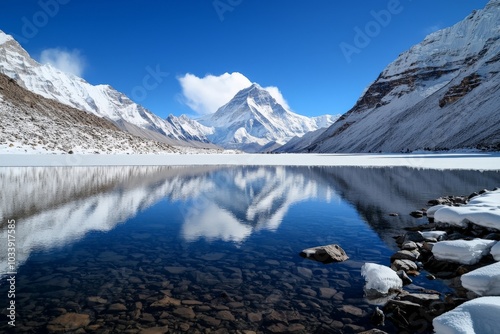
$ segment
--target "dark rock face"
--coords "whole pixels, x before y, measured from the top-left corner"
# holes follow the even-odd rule
[[[486,150],[495,150],[499,145],[498,126],[500,119],[497,115],[498,95],[498,64],[500,57],[497,50],[500,39],[494,32],[494,27],[498,26],[497,17],[498,4],[486,6],[484,10],[475,11],[467,18],[453,26],[430,35],[421,42],[402,54],[384,70],[359,98],[355,105],[303,151],[309,151],[325,153],[332,152],[407,152],[417,150],[427,150],[436,151],[465,148],[478,148]],[[460,43],[449,43],[456,39]]]
[[[481,77],[477,73],[473,73],[463,79],[459,85],[454,86],[450,87],[443,98],[439,102],[439,107],[442,108],[448,104],[453,103],[464,96],[475,88],[479,86],[481,82]]]

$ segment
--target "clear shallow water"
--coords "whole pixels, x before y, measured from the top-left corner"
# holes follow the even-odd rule
[[[5,220],[16,219],[16,254],[18,265],[16,279],[16,332],[47,332],[55,330],[62,314],[73,313],[84,314],[85,331],[101,333],[124,332],[137,333],[146,328],[165,325],[173,332],[204,332],[208,329],[233,332],[247,330],[262,332],[352,332],[372,328],[368,319],[375,307],[363,298],[360,268],[365,261],[389,265],[389,257],[396,249],[392,236],[401,232],[402,228],[425,222],[408,216],[409,212],[425,205],[428,199],[450,194],[468,194],[483,188],[492,188],[500,184],[500,172],[491,172],[419,170],[403,168],[346,168],[250,167],[232,168],[202,167],[97,167],[91,168],[0,168],[2,240],[7,240]],[[337,242],[351,258],[344,263],[324,265],[297,256],[302,249]],[[415,285],[447,292],[447,287],[441,281],[428,281],[423,276],[415,278]],[[7,273],[5,253],[1,253],[1,274]],[[7,295],[7,282],[2,278],[0,292],[2,297]],[[0,298],[4,314],[7,299]],[[395,329],[388,324],[383,329],[390,332]],[[8,329],[7,323],[2,321],[0,329]],[[400,213],[399,217],[389,217],[390,212]]]

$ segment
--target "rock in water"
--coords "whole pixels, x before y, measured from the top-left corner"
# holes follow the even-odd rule
[[[376,326],[384,326],[385,324],[385,316],[383,311],[378,307],[376,307],[371,317],[371,322]]]
[[[321,262],[325,264],[335,262],[341,262],[345,261],[349,258],[343,249],[339,245],[331,244],[333,245],[320,246],[312,248],[304,249],[300,254],[300,256]]]
[[[56,318],[49,322],[47,329],[52,332],[64,332],[76,330],[76,329],[87,326],[90,322],[90,318],[88,314],[66,313]]]

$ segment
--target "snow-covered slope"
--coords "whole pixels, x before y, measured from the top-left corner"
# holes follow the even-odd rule
[[[239,149],[247,151],[259,151],[264,147],[269,147],[269,144],[275,143],[281,145],[296,136],[300,137],[308,132],[316,130],[320,127],[327,126],[334,121],[335,116],[326,115],[314,118],[299,115],[287,110],[281,105],[265,90],[257,84],[252,84],[251,86],[238,92],[233,99],[212,114],[197,120],[204,125],[213,128],[212,133],[206,133],[208,138],[214,143],[227,148]]]
[[[209,149],[199,149],[184,147],[174,147],[163,142],[151,140],[133,135],[120,130],[115,124],[108,120],[33,93],[18,85],[15,80],[0,73],[0,153],[98,153],[102,154],[131,153],[192,153],[196,152],[217,153],[221,150]]]
[[[100,117],[109,119],[116,123],[119,127],[127,131],[131,128],[127,123],[142,129],[150,130],[139,133],[130,132],[150,139],[159,140],[158,134],[174,140],[194,142],[208,143],[207,138],[201,133],[196,131],[196,127],[191,124],[188,125],[188,129],[183,128],[184,121],[172,116],[165,120],[132,101],[124,94],[107,85],[93,85],[74,75],[60,71],[50,65],[42,65],[33,60],[17,41],[0,30],[0,72],[16,80],[18,84],[32,92],[75,108],[86,111]]]
[[[436,32],[426,37],[424,41],[402,54],[381,73],[374,83],[370,85],[353,108],[344,115],[310,145],[300,151],[327,152],[372,152],[376,151],[393,152],[425,149],[436,150],[474,148],[500,149],[500,34],[500,0],[491,0],[483,10],[475,11],[462,21],[451,27]]]
[[[326,129],[325,127],[320,128],[320,129],[306,133],[304,136],[300,137],[296,136],[280,147],[273,151],[277,153],[296,152],[300,152],[304,150],[312,144],[323,134]]]

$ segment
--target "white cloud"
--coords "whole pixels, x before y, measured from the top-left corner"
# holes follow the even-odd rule
[[[286,109],[290,110],[290,108],[287,102],[278,88],[279,87],[272,86],[267,87],[263,88],[268,91],[273,98]]]
[[[228,102],[241,90],[250,86],[252,83],[249,79],[239,72],[227,73],[227,72],[219,76],[207,75],[202,78],[192,74],[188,73],[178,78],[182,88],[183,100],[191,109],[198,113],[203,115],[213,113],[219,108]],[[276,100],[286,108],[290,108],[277,87],[270,86],[265,88]]]
[[[43,50],[40,56],[40,63],[45,64],[49,64],[63,72],[70,73],[80,77],[82,77],[85,66],[85,61],[79,50],[75,49],[70,51],[65,49],[57,48],[52,48]]]

